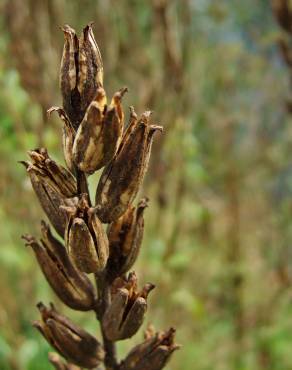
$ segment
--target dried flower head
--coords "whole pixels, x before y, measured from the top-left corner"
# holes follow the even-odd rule
[[[167,332],[148,333],[144,342],[134,348],[120,364],[115,354],[115,342],[132,337],[142,325],[147,309],[147,298],[154,285],[149,283],[138,290],[136,272],[128,273],[138,257],[144,233],[144,212],[149,200],[144,197],[135,208],[133,203],[139,191],[148,166],[154,133],[163,128],[150,123],[151,112],[147,111],[139,118],[131,106],[128,126],[124,129],[124,112],[121,99],[128,89],[124,87],[114,94],[109,104],[103,84],[103,66],[100,53],[90,24],[83,29],[80,39],[68,24],[63,27],[65,39],[60,72],[60,86],[63,99],[63,107],[51,107],[47,113],[57,112],[63,123],[63,153],[67,168],[53,161],[45,148],[29,151],[30,162],[22,162],[25,166],[33,188],[45,213],[63,241],[55,237],[46,223],[42,221],[40,240],[26,233],[23,238],[32,249],[44,276],[60,300],[70,308],[81,311],[94,310],[100,323],[103,345],[93,336],[59,313],[53,306],[47,307],[41,303],[37,304],[42,318],[33,324],[51,345],[65,360],[55,353],[49,354],[49,360],[56,370],[101,369],[101,366],[113,370],[161,370],[177,347],[174,343],[174,329]],[[88,176],[104,167],[96,191],[96,204],[92,205],[87,182]],[[96,290],[88,276],[91,272],[95,274]],[[107,232],[103,223],[108,223]]]

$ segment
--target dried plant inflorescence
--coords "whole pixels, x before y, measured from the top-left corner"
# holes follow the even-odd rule
[[[31,161],[23,161],[35,192],[43,209],[55,230],[64,241],[62,242],[54,236],[49,226],[42,220],[40,241],[28,234],[23,236],[26,244],[31,247],[46,279],[60,300],[70,308],[81,311],[95,311],[101,327],[102,341],[98,340],[57,311],[52,304],[48,307],[41,303],[37,304],[42,318],[33,324],[64,360],[55,353],[49,353],[49,360],[56,369],[66,370],[89,369],[104,367],[109,370],[158,370],[163,368],[177,346],[174,342],[174,329],[157,333],[149,329],[145,335],[145,341],[133,348],[123,361],[117,361],[115,342],[132,337],[141,326],[147,309],[147,298],[154,285],[149,283],[139,290],[135,272],[129,272],[138,257],[143,236],[144,226],[143,214],[148,202],[147,198],[141,199],[137,206],[133,205],[148,166],[154,132],[163,128],[150,123],[151,112],[147,111],[139,117],[131,106],[129,122],[125,128],[123,107],[121,101],[128,88],[123,88],[114,94],[109,104],[103,85],[103,67],[100,53],[90,24],[84,28],[80,39],[70,26],[63,26],[65,40],[60,73],[60,84],[64,107],[51,107],[47,113],[57,112],[63,123],[63,150],[67,169],[53,161],[45,148],[34,149],[28,152]],[[87,184],[87,177],[103,167],[103,171],[96,189],[95,205],[92,204]],[[87,275],[92,273],[95,277],[96,288]],[[103,224],[109,224],[106,232]]]

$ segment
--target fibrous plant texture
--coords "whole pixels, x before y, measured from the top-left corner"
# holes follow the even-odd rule
[[[139,118],[131,106],[128,125],[124,125],[124,113],[121,101],[128,88],[123,88],[116,92],[109,103],[103,85],[103,68],[101,56],[90,25],[86,25],[79,39],[71,27],[67,25],[63,27],[65,39],[60,72],[60,86],[63,99],[63,107],[51,107],[47,113],[57,112],[63,123],[63,149],[66,168],[52,160],[45,148],[37,148],[28,152],[31,161],[23,161],[32,186],[45,213],[58,236],[45,221],[41,221],[41,239],[26,234],[23,238],[32,249],[45,277],[59,299],[71,309],[82,311],[94,310],[100,325],[102,338],[99,340],[58,312],[52,303],[46,307],[42,302],[37,305],[42,319],[34,324],[48,342],[64,359],[55,353],[49,353],[49,360],[57,370],[91,369],[134,370],[161,370],[178,347],[174,342],[174,328],[161,333],[148,328],[143,342],[132,349],[125,359],[118,361],[114,342],[132,337],[141,327],[147,308],[147,297],[155,285],[148,283],[139,289],[136,274],[131,270],[138,256],[143,236],[144,223],[143,214],[149,199],[144,198],[134,205],[137,195],[148,165],[154,133],[163,129],[159,126],[151,124],[151,112],[146,111]],[[103,168],[97,188],[93,205],[88,189],[87,177]]]

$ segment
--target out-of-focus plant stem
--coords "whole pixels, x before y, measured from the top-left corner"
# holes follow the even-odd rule
[[[240,196],[239,192],[240,188],[239,179],[238,166],[234,158],[232,150],[234,146],[236,121],[231,120],[227,120],[225,130],[225,143],[224,148],[229,151],[226,158],[229,158],[225,176],[225,189],[227,198],[226,211],[228,223],[227,226],[227,252],[226,256],[230,271],[229,282],[229,302],[234,328],[234,352],[233,356],[235,369],[241,364],[244,332],[244,319],[242,290],[243,286],[243,276],[240,270],[240,264],[242,258],[240,236]]]

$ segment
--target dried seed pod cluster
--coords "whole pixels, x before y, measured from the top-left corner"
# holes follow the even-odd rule
[[[55,369],[64,370],[93,369],[103,364],[108,369],[158,370],[163,368],[172,353],[177,347],[173,342],[174,331],[154,334],[144,342],[133,349],[123,361],[119,362],[115,354],[115,342],[132,337],[142,325],[147,308],[147,297],[155,285],[148,283],[139,291],[135,272],[130,272],[138,256],[143,238],[144,226],[143,214],[148,202],[144,197],[137,205],[133,205],[142,183],[148,165],[154,133],[163,129],[151,123],[151,112],[147,111],[139,118],[131,106],[128,126],[124,128],[124,113],[121,100],[128,88],[123,88],[114,94],[109,104],[103,85],[103,67],[100,53],[90,24],[83,29],[81,37],[68,25],[63,27],[65,39],[60,74],[60,86],[63,99],[63,107],[51,107],[47,113],[57,112],[63,123],[63,151],[66,168],[52,160],[45,148],[34,149],[28,152],[31,161],[22,161],[25,167],[36,195],[50,222],[63,241],[55,236],[48,225],[42,220],[40,240],[27,234],[22,237],[31,248],[46,279],[60,300],[70,308],[81,311],[94,310],[101,325],[102,343],[93,336],[74,324],[69,319],[57,312],[53,305],[48,308],[41,303],[37,304],[42,318],[33,324],[64,360],[55,353],[49,353],[49,360]],[[96,188],[95,204],[92,204],[87,184],[87,177],[103,167],[102,174]],[[95,288],[87,274],[94,274],[96,282]],[[106,231],[105,224],[109,224]]]
[[[79,366],[91,369],[99,365],[104,358],[104,351],[101,344],[99,343],[97,339],[82,329],[71,322],[68,318],[63,315],[59,314],[52,304],[49,309],[41,303],[37,305],[41,315],[41,320],[34,322],[34,325],[52,346],[57,351],[67,360]]]
[[[115,221],[124,214],[129,206],[134,200],[138,192],[147,168],[149,160],[151,147],[153,136],[156,130],[162,130],[161,126],[150,125],[150,112],[145,112],[139,120],[131,120],[127,129],[124,134],[116,155],[108,165],[103,170],[96,192],[96,206],[98,210],[98,215],[103,223],[109,223]]]
[[[290,0],[271,0],[273,13],[275,18],[283,32],[281,36],[278,40],[278,44],[281,55],[284,62],[289,70],[290,76],[290,89],[292,89],[291,85],[292,77],[292,48],[291,44],[292,40],[292,4]],[[292,113],[292,99],[290,96],[285,103],[288,112]]]
[[[81,368],[80,367],[70,363],[66,363],[62,361],[60,357],[57,353],[51,352],[48,356],[50,362],[54,367],[57,370],[81,370]]]
[[[108,230],[109,249],[110,253],[107,266],[108,279],[112,280],[117,277],[121,276],[130,270],[133,266],[138,256],[143,237],[144,229],[144,219],[143,215],[144,211],[147,206],[148,198],[144,198],[139,202],[137,207],[129,206],[126,212],[118,219],[110,224]]]
[[[68,252],[79,270],[88,273],[99,272],[104,270],[106,265],[109,253],[108,240],[106,233],[101,223],[96,214],[96,209],[88,206],[88,194],[83,194],[78,198],[73,198],[76,204],[72,206],[65,206],[61,207],[67,214],[67,223],[65,237],[65,242],[68,248]]]
[[[31,246],[44,275],[52,288],[61,300],[70,308],[82,311],[87,311],[93,309],[96,301],[96,294],[93,286],[86,274],[79,271],[71,261],[63,244],[53,236],[49,227],[45,222],[42,222],[42,237],[39,243],[33,236],[22,236],[26,241],[26,246]]]
[[[180,347],[174,343],[175,330],[172,328],[165,332],[155,332],[152,327],[146,331],[145,336],[145,341],[132,349],[126,358],[121,364],[119,370],[159,370],[163,368],[167,363],[172,353]]]
[[[104,313],[102,321],[103,329],[106,336],[109,340],[115,341],[130,338],[136,333],[142,324],[147,308],[147,297],[150,291],[154,289],[154,285],[149,283],[145,285],[141,291],[137,291],[137,278],[135,272],[129,274],[128,278],[117,278],[112,285],[111,298],[111,302]]]

